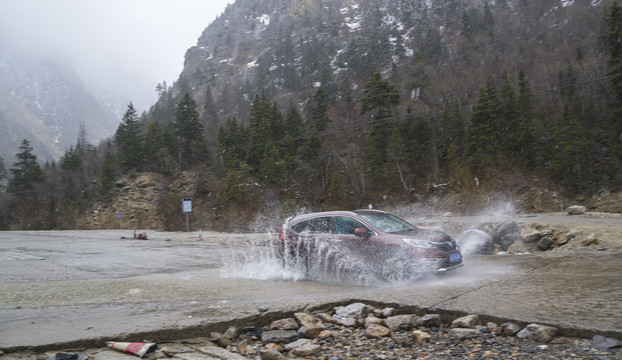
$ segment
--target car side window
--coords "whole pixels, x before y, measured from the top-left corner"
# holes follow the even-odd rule
[[[292,225],[291,229],[298,233],[321,234],[325,234],[332,233],[331,228],[331,224],[330,217],[321,217],[300,222],[296,224]]]
[[[363,228],[367,229],[367,227],[359,221],[355,219],[343,216],[336,216],[335,219],[335,234],[354,234],[354,230],[357,228]]]

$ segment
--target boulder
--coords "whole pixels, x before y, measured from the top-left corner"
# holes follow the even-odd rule
[[[585,214],[586,210],[587,209],[583,206],[574,205],[576,206],[571,206],[567,208],[567,211],[568,215],[580,215]]]
[[[451,327],[454,328],[474,328],[481,323],[480,322],[479,316],[475,315],[466,315],[468,316],[461,317],[456,319],[452,321]]]
[[[548,237],[544,237],[539,240],[537,244],[538,249],[545,251],[549,249],[553,243],[554,242],[552,238]]]
[[[492,237],[487,233],[478,229],[470,229],[463,232],[456,238],[456,243],[460,248],[462,255],[491,255],[494,251],[494,245]]]
[[[510,246],[521,238],[521,231],[520,226],[516,222],[509,220],[502,223],[496,228],[492,234],[493,243],[496,245],[499,245],[502,251],[507,251]]]

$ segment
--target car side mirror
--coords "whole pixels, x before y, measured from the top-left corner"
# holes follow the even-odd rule
[[[354,231],[355,236],[365,239],[367,239],[372,235],[364,228],[355,228]]]

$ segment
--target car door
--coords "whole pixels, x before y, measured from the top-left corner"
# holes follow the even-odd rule
[[[374,240],[375,234],[371,229],[356,218],[345,216],[335,216],[333,219],[335,235],[340,241],[341,248],[344,253],[344,260],[350,261],[360,266],[369,266],[377,258],[377,254],[381,251],[382,244]],[[367,236],[355,235],[355,229],[365,229]]]

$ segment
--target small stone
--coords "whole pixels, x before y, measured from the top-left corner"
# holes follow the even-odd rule
[[[269,343],[264,346],[264,348],[267,350],[273,350],[279,352],[281,352],[285,350],[285,349],[282,345],[274,343]]]
[[[308,339],[299,339],[285,346],[285,350],[286,350],[291,354],[299,356],[310,356],[314,354],[320,350],[322,346],[312,343],[312,341]]]
[[[496,335],[500,335],[502,332],[501,328],[495,323],[493,322],[488,322],[486,326],[488,330],[492,333]]]
[[[315,315],[315,316],[323,322],[326,323],[336,324],[337,322],[333,316],[327,313],[319,313]]]
[[[381,325],[383,324],[383,320],[377,317],[372,316],[368,316],[365,320],[364,326],[366,329],[369,325],[374,324]]]
[[[391,332],[392,331],[388,328],[384,326],[376,324],[371,324],[370,326],[365,329],[365,335],[369,338],[375,338],[384,337],[388,336]]]
[[[552,340],[556,336],[558,332],[558,328],[538,324],[532,323],[525,328],[532,333],[531,339],[540,342],[548,342]]]
[[[585,246],[596,245],[600,242],[599,241],[598,237],[594,234],[590,234],[590,235],[585,238],[585,239],[581,241],[581,245]]]
[[[504,323],[501,325],[502,333],[506,335],[511,336],[516,334],[521,330],[519,326],[516,324],[509,322],[508,323]]]
[[[240,329],[234,326],[232,326],[227,329],[227,330],[223,335],[224,338],[229,339],[233,339],[237,338],[240,334]]]
[[[358,321],[356,318],[352,317],[340,318],[342,317],[335,317],[337,324],[342,325],[348,327],[357,327],[358,325]]]
[[[419,330],[414,330],[412,334],[412,339],[414,343],[418,343],[429,342],[431,338],[431,335],[423,331]]]
[[[295,319],[291,318],[283,318],[285,319],[281,319],[273,321],[270,325],[270,330],[296,330],[299,326],[299,325]]]
[[[358,319],[364,319],[368,314],[374,310],[374,308],[366,304],[362,303],[354,303],[344,307],[336,307],[334,311],[336,316],[343,317],[354,317]]]
[[[459,341],[465,339],[469,338],[473,338],[481,336],[481,335],[480,331],[476,329],[466,328],[454,328],[449,331],[448,335],[451,340]]]
[[[382,310],[382,316],[386,318],[389,317],[394,316],[395,314],[395,309],[393,308],[388,307],[383,309]]]
[[[332,331],[328,330],[322,330],[318,336],[319,339],[326,339],[332,337],[333,337],[333,335]]]
[[[263,360],[283,360],[287,359],[286,356],[277,351],[273,350],[266,350],[268,351],[264,351],[260,352],[260,359]]]
[[[292,341],[296,339],[298,335],[297,331],[291,330],[273,330],[271,331],[267,331],[262,333],[261,337],[262,343],[287,343]]]
[[[475,328],[475,326],[480,324],[480,320],[478,316],[479,315],[466,315],[468,316],[461,317],[454,320],[451,325],[452,328]]]
[[[592,345],[596,348],[602,350],[610,349],[614,348],[618,348],[622,347],[622,342],[616,339],[612,338],[607,338],[603,336],[599,335],[597,335],[593,337],[592,341]]]

